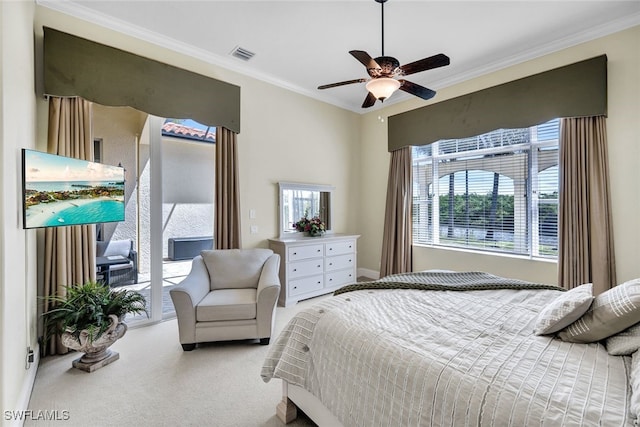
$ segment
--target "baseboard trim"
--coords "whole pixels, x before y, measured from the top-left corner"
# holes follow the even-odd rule
[[[33,350],[34,354],[34,362],[30,364],[29,368],[27,368],[27,375],[18,399],[17,404],[16,411],[20,412],[24,415],[28,409],[32,392],[35,382],[38,366],[39,366],[40,354],[39,344],[36,344],[36,346]],[[25,418],[21,419],[19,416],[7,421],[5,416],[6,425],[13,427],[20,427],[24,425]]]
[[[377,271],[369,269],[362,268],[358,268],[357,270],[358,276],[359,277],[363,276],[371,279],[376,280],[380,278],[380,274],[379,271]]]

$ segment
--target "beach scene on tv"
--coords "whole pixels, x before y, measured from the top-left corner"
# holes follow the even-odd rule
[[[124,220],[124,168],[30,150],[24,150],[23,158],[24,176],[24,212],[25,228],[33,228],[122,221]]]

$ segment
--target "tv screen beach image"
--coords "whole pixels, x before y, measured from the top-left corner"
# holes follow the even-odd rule
[[[23,149],[24,211],[24,228],[52,227],[96,223],[124,221],[124,185],[125,177],[123,168],[31,150]]]

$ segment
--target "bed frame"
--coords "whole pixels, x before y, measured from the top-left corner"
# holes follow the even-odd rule
[[[282,379],[282,386],[283,396],[282,401],[276,406],[276,415],[283,423],[287,424],[296,419],[298,414],[298,409],[305,413],[308,417],[320,427],[327,426],[338,427],[342,427],[342,423],[325,407],[319,399],[303,388],[288,383]]]

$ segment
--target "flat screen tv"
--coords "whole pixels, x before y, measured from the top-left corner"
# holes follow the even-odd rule
[[[85,224],[125,221],[124,189],[125,173],[124,168],[31,150],[22,149],[23,210],[23,228],[55,227]]]

